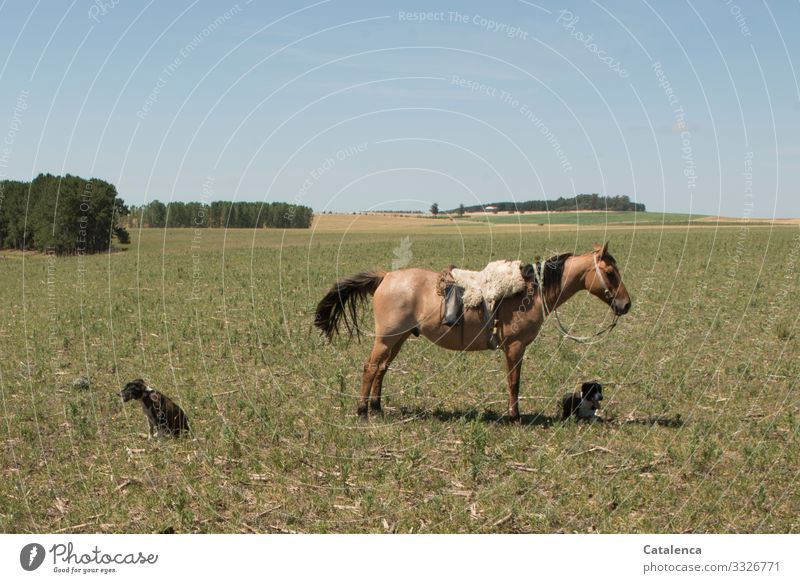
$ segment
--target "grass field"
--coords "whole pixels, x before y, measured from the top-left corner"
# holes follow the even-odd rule
[[[611,233],[611,245],[635,305],[604,344],[584,346],[563,341],[550,323],[528,351],[523,372],[521,427],[503,422],[506,394],[501,353],[449,353],[421,339],[408,341],[385,379],[385,418],[362,424],[355,415],[357,385],[370,342],[326,345],[310,327],[315,305],[337,276],[372,267],[388,269],[396,259],[438,270],[451,263],[476,269],[500,257],[528,259],[559,250],[584,252],[607,235],[604,225],[566,225],[561,230],[531,226],[439,225],[439,221],[341,216],[320,219],[312,232],[149,230],[132,233],[132,244],[120,252],[83,258],[14,253],[0,254],[0,407],[0,532],[797,532],[800,528],[800,393],[795,389],[800,375],[797,300],[800,283],[800,231],[797,226],[619,226]],[[175,399],[189,414],[195,436],[184,440],[147,440],[145,419],[137,404],[123,405],[115,395],[126,381],[140,376]],[[586,426],[554,421],[557,397],[594,377],[606,384],[605,423]],[[600,326],[608,311],[597,299],[579,298],[564,307],[562,319],[584,334]],[[83,375],[92,381],[86,390],[72,386]]]

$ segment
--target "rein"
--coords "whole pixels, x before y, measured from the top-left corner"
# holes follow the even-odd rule
[[[563,337],[574,341],[578,343],[590,345],[601,341],[601,337],[612,330],[617,324],[619,316],[615,314],[609,325],[590,336],[573,336],[561,321],[556,306],[551,311],[547,306],[546,302],[545,281],[545,276],[546,260],[542,260],[533,264],[534,278],[539,289],[541,297],[543,321],[545,321],[548,313],[554,313],[556,317],[557,328]],[[607,300],[612,300],[614,295],[608,287],[605,278],[603,277],[598,264],[596,254],[593,254],[594,265],[596,275],[600,280],[604,289],[604,294]]]

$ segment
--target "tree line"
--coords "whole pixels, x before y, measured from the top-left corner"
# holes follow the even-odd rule
[[[596,194],[580,194],[573,197],[560,197],[554,200],[532,200],[524,202],[498,202],[485,205],[462,206],[448,212],[452,214],[462,214],[466,212],[484,212],[488,206],[496,207],[497,212],[561,211],[590,210],[626,211],[645,212],[645,204],[632,202],[627,195],[611,196],[602,196]]]
[[[230,202],[218,201],[209,203],[191,202],[176,202],[165,204],[157,200],[142,206],[126,207],[113,184],[97,178],[87,179],[71,175],[59,176],[41,174],[29,182],[8,180],[0,182],[0,249],[24,249],[59,254],[77,254],[108,251],[115,240],[122,244],[130,243],[129,227],[150,227],[307,228],[311,226],[313,211],[310,207],[285,203]]]
[[[251,228],[310,228],[313,218],[313,210],[306,206],[277,202],[272,203],[215,201],[210,203],[192,202],[172,202],[167,204],[155,199],[146,205],[131,207],[125,223],[127,227],[153,227],[157,228],[172,227]]]
[[[81,254],[108,250],[115,238],[122,243],[129,243],[129,234],[120,222],[127,210],[114,185],[100,179],[86,179],[73,175],[57,176],[49,174],[41,174],[30,182],[16,181],[0,181],[0,249],[26,249],[58,254]]]

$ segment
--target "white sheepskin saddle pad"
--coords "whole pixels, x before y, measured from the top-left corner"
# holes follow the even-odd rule
[[[475,308],[485,301],[490,304],[498,300],[525,291],[526,283],[522,275],[522,261],[499,260],[490,263],[481,271],[472,271],[454,268],[451,272],[455,283],[464,288],[463,303],[466,308]]]

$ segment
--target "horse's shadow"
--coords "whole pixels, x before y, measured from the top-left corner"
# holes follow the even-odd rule
[[[445,410],[440,408],[426,409],[415,407],[402,407],[386,416],[396,416],[402,419],[433,420],[444,422],[462,421],[467,422],[476,421],[489,424],[510,424],[508,417],[489,410],[480,411],[474,408]],[[616,417],[602,418],[598,425],[609,427],[616,427],[628,424],[674,428],[683,427],[685,423],[682,419],[680,414],[673,416],[648,416],[632,418],[620,418]],[[535,412],[521,415],[519,425],[546,428],[565,423],[560,416],[548,415],[542,412]]]
[[[467,422],[474,421],[490,424],[510,424],[508,417],[489,410],[479,411],[475,408],[446,410],[439,408],[431,409],[400,407],[396,414],[401,419],[436,420],[444,422],[463,421]],[[560,418],[539,412],[520,415],[520,425],[527,426],[549,427],[560,420]]]

